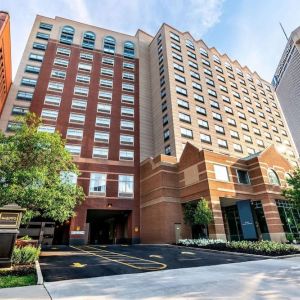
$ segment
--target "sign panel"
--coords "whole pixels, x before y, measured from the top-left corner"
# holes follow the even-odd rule
[[[71,231],[71,233],[70,231],[71,235],[84,235],[85,233],[85,231]]]
[[[20,215],[20,213],[12,212],[0,212],[0,228],[18,228],[18,223]]]
[[[257,239],[257,237],[255,225],[252,213],[251,205],[249,200],[242,200],[244,201],[239,201],[237,202],[237,206],[239,213],[240,220],[243,233],[244,239],[248,239],[250,240]]]

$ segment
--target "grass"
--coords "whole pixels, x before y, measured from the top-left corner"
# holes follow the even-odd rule
[[[28,274],[26,275],[20,275],[22,276],[16,275],[8,275],[0,276],[0,288],[17,287],[25,286],[34,285],[36,284],[37,280],[36,274]]]

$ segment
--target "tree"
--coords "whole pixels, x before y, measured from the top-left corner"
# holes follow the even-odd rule
[[[184,207],[184,217],[185,223],[191,225],[189,226],[200,225],[204,225],[207,236],[207,225],[209,225],[213,220],[213,214],[210,208],[209,207],[208,203],[204,198],[200,198],[200,200],[186,203]]]
[[[83,201],[84,197],[83,188],[69,181],[79,174],[77,166],[73,163],[72,158],[64,146],[64,142],[58,132],[50,133],[37,131],[42,121],[34,114],[29,114],[18,120],[18,125],[14,126],[15,135],[7,136],[0,132],[0,206],[11,203],[15,203],[27,210],[21,222],[25,223],[29,221],[34,217],[39,217],[50,218],[55,221],[63,222],[74,215],[74,208]]]
[[[296,169],[291,177],[292,178],[286,178],[286,179],[288,186],[287,188],[283,189],[282,195],[288,200],[292,201],[297,208],[300,209],[300,168]]]

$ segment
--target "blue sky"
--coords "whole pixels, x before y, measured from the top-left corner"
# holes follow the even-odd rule
[[[265,79],[271,81],[272,77],[285,46],[286,41],[279,25],[279,20],[283,24],[288,34],[300,25],[300,0],[294,0],[171,0],[126,0],[9,0],[1,0],[0,9],[9,11],[11,17],[13,70],[14,74],[18,65],[36,14],[52,17],[59,16],[126,33],[133,34],[140,28],[151,34],[155,34],[161,23],[165,22],[183,31],[190,31],[194,37],[203,39],[210,47],[214,46],[222,53],[227,53],[232,59],[236,59],[243,65],[248,65],[251,70],[255,70]]]

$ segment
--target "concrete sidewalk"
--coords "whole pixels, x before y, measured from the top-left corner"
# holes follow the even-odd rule
[[[0,290],[0,300],[36,300],[87,300],[146,299],[150,300],[167,299],[241,299],[245,300],[262,299],[276,299],[280,300],[300,298],[299,288],[300,284],[300,256],[291,258],[263,260],[211,266],[168,270],[144,273],[132,274],[69,280],[45,283],[46,290],[43,285]],[[50,299],[47,290],[51,296]]]

